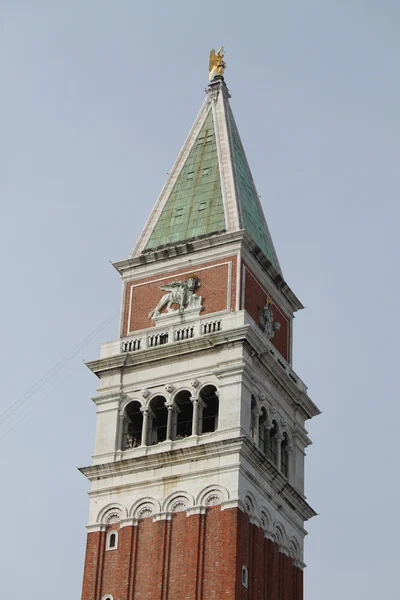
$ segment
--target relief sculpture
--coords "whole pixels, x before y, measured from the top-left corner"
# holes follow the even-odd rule
[[[272,303],[271,299],[267,297],[266,305],[260,310],[259,319],[259,325],[262,330],[266,335],[269,341],[271,341],[276,333],[281,327],[280,322],[274,322],[274,317],[272,309]]]
[[[177,281],[160,287],[160,289],[167,292],[162,297],[155,308],[149,313],[148,318],[153,319],[161,315],[162,308],[167,307],[167,313],[182,313],[186,310],[191,308],[201,310],[202,306],[202,297],[197,295],[196,291],[200,285],[199,279],[194,275],[189,275],[185,281]],[[174,304],[177,308],[173,308]]]

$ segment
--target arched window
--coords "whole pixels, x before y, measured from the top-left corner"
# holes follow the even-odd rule
[[[253,440],[256,440],[257,427],[258,427],[257,421],[258,421],[256,413],[257,413],[257,403],[254,395],[251,395],[251,413],[250,422],[251,436]]]
[[[181,439],[190,436],[192,433],[193,405],[190,398],[191,396],[189,391],[184,390],[184,391],[178,393],[175,398],[176,412],[176,428],[175,439]]]
[[[266,433],[267,416],[266,409],[262,406],[258,424],[259,430],[259,448],[264,452],[266,452],[266,446],[267,438]]]
[[[243,565],[242,568],[242,585],[246,588],[248,588],[248,571],[247,567]]]
[[[281,470],[282,474],[286,477],[288,477],[288,459],[289,461],[288,450],[289,442],[288,437],[286,433],[283,434],[283,439],[281,445]]]
[[[113,550],[117,549],[118,545],[118,532],[116,531],[111,531],[107,534],[106,543],[106,550]]]
[[[140,410],[141,406],[139,402],[133,401],[128,404],[125,409],[124,426],[124,432],[123,449],[128,449],[137,447],[141,444],[141,440],[143,421],[143,416]]]
[[[200,433],[210,433],[216,431],[218,424],[219,401],[218,396],[218,392],[215,386],[207,385],[200,391],[200,397],[203,402]]]
[[[278,433],[277,423],[273,420],[273,425],[269,432],[267,448],[267,456],[276,466],[277,462],[277,448],[276,439],[275,439]]]
[[[167,432],[167,427],[168,411],[165,405],[165,398],[162,396],[156,396],[151,400],[150,404],[150,408],[152,416],[151,425],[150,444],[156,444],[162,442],[166,440]]]
[[[113,600],[113,596],[108,594],[105,596],[103,596],[102,600]]]

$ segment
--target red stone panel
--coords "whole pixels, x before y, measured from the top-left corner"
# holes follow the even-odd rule
[[[155,326],[154,322],[147,317],[150,311],[154,309],[165,292],[160,290],[160,286],[166,285],[174,281],[183,280],[191,273],[197,275],[200,281],[200,286],[196,293],[203,298],[203,309],[200,315],[205,315],[224,310],[235,310],[236,296],[236,273],[237,261],[235,256],[221,260],[202,264],[192,268],[188,268],[172,271],[162,276],[158,275],[151,278],[142,279],[128,282],[126,286],[123,326],[123,337],[130,332]],[[232,272],[231,287],[231,301],[228,307],[229,268]]]
[[[249,314],[257,325],[259,322],[259,315],[260,311],[265,305],[268,294],[248,267],[243,263],[245,268],[244,287],[244,308]],[[275,303],[271,303],[274,316],[274,321],[280,322],[281,328],[275,334],[272,343],[287,361],[290,362],[290,324],[289,320]]]

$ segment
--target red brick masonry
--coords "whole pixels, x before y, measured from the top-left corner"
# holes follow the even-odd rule
[[[262,529],[250,523],[246,514],[235,508],[221,511],[219,507],[210,507],[205,515],[194,515],[187,517],[185,512],[174,514],[171,520],[153,521],[151,517],[141,520],[138,526],[120,528],[118,549],[105,551],[106,532],[88,533],[82,600],[100,600],[107,594],[112,595],[114,600],[219,600],[225,598],[236,600],[303,600],[303,571],[293,565],[292,559],[279,551],[277,544],[265,538]],[[248,567],[248,589],[242,585],[242,565]],[[111,525],[107,530],[119,528],[115,525]]]
[[[184,280],[188,274],[193,273],[199,277],[200,287],[196,293],[203,297],[203,309],[200,315],[204,315],[224,310],[235,310],[236,294],[236,255],[228,258],[178,270],[149,278],[128,282],[126,288],[124,314],[123,337],[130,332],[148,328],[156,324],[147,317],[150,311],[154,309],[164,293],[159,287],[177,280]],[[232,272],[230,305],[228,307],[228,293],[229,271],[230,267]],[[129,329],[128,326],[130,303],[131,307]],[[132,286],[133,290],[131,295]]]

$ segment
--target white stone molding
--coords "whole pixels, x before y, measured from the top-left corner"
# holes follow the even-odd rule
[[[186,386],[178,387],[174,385],[173,388],[173,390],[170,397],[170,401],[175,403],[176,396],[182,392],[187,392],[191,395],[193,394],[193,390],[188,386]]]
[[[112,551],[113,550],[117,550],[118,548],[118,531],[116,530],[112,530],[107,533],[106,542],[106,546],[105,548],[108,552],[108,550]],[[111,536],[115,536],[115,542],[114,546],[110,546],[110,542]]]
[[[195,378],[190,381],[192,382],[190,382],[193,389],[196,389],[200,384],[199,380],[196,378]]]
[[[300,560],[301,557],[299,544],[298,544],[297,540],[293,537],[292,536],[289,540],[289,553],[291,558],[294,559]]]
[[[151,393],[149,389],[146,388],[142,390],[142,396],[145,400],[146,399],[150,396]]]
[[[285,528],[281,522],[276,521],[273,528],[274,540],[278,546],[280,551],[289,556],[290,555],[289,548],[289,543]]]
[[[137,397],[133,397],[127,396],[125,394],[124,398],[120,404],[120,407],[119,412],[120,416],[124,416],[126,408],[131,402],[137,402],[142,406],[143,406],[143,402],[141,398]]]
[[[256,501],[253,494],[249,491],[247,491],[244,495],[243,500],[243,504],[245,512],[250,516],[248,517],[256,517]]]
[[[301,547],[301,545],[296,538],[292,536],[289,540],[289,554],[292,559],[293,565],[298,568],[302,570],[306,567],[305,563],[303,561],[303,557]]]
[[[113,523],[118,522],[122,519],[127,517],[127,511],[125,506],[116,503],[112,503],[107,505],[101,509],[98,515],[96,520],[98,524],[105,524],[105,525]]]
[[[109,594],[107,594],[101,598],[103,599],[101,600],[113,600],[113,596]]]
[[[272,528],[272,519],[270,514],[268,510],[265,506],[261,506],[259,509],[259,518],[261,526],[264,532],[264,536],[270,538],[268,539],[272,539],[273,535]]]
[[[204,388],[208,386],[211,386],[215,388],[216,394],[218,398],[219,396],[219,387],[217,386],[215,381],[207,381],[202,383],[201,383],[198,389],[197,390],[197,394],[201,399],[201,393]]]
[[[166,402],[168,401],[167,395],[164,390],[154,390],[147,399],[147,403],[145,405],[146,407],[151,408],[151,404],[152,400],[156,397],[163,397]]]

